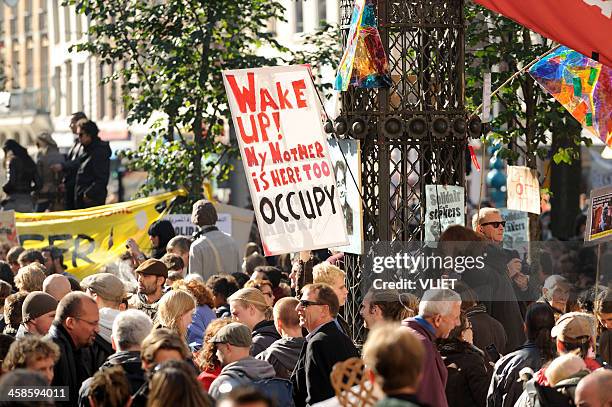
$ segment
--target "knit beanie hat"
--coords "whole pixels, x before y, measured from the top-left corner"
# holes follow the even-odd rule
[[[47,293],[40,291],[33,291],[27,295],[22,306],[22,322],[25,323],[41,316],[49,312],[56,310],[58,303],[56,299]]]

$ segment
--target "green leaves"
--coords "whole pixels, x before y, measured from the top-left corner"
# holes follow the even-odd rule
[[[495,140],[503,145],[498,151],[497,156],[515,163],[522,157],[529,166],[534,167],[537,159],[546,159],[549,155],[547,147],[550,143],[551,135],[569,137],[574,147],[568,147],[557,156],[552,155],[562,162],[569,163],[578,156],[576,151],[570,151],[580,146],[580,127],[566,110],[536,84],[529,74],[525,72],[501,89],[493,101],[499,103],[499,113],[491,123],[492,127],[497,130]],[[554,46],[552,42],[536,34],[508,19],[468,1],[465,8],[467,26],[466,31],[466,105],[469,110],[473,110],[482,103],[482,73],[490,70],[492,74],[492,89],[495,90],[515,73]]]

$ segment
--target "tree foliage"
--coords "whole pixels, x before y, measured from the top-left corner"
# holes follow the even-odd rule
[[[202,182],[213,178],[224,179],[232,169],[230,157],[237,156],[236,140],[222,142],[230,116],[222,79],[223,70],[294,63],[330,62],[333,58],[334,47],[329,47],[317,52],[317,45],[325,43],[334,31],[333,27],[325,26],[313,37],[305,39],[316,46],[298,52],[292,52],[277,42],[272,31],[266,29],[273,20],[284,21],[284,8],[277,0],[169,0],[161,2],[146,0],[67,0],[67,4],[74,4],[79,12],[87,15],[90,25],[87,39],[76,46],[76,51],[85,51],[97,56],[103,64],[113,64],[112,75],[104,78],[104,82],[113,81],[121,85],[122,100],[129,123],[151,123],[152,117],[163,115],[153,123],[151,131],[137,149],[124,152],[128,169],[148,171],[148,181],[139,191],[139,195],[147,195],[156,190],[186,187],[190,194],[188,202],[202,197]],[[315,69],[312,74],[320,76],[320,70]]]
[[[582,141],[590,145],[591,140],[580,137],[581,126],[564,108],[541,88],[528,73],[524,71],[498,93],[497,98],[502,108],[500,113],[491,123],[493,131],[489,136],[491,143],[500,143],[504,146],[497,151],[498,157],[505,159],[512,163],[516,163],[522,158],[527,166],[535,168],[537,159],[546,159],[550,151],[545,147],[551,134],[566,141],[559,144],[569,146],[553,152],[553,161],[569,163],[578,156],[578,149]],[[553,48],[556,44],[532,32],[526,28],[502,16],[469,1],[466,6],[467,27],[466,32],[466,100],[468,108],[473,110],[482,103],[482,80],[484,71],[492,71],[492,89],[496,89],[514,74],[531,62]]]

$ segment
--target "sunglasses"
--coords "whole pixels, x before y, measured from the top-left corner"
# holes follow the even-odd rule
[[[299,302],[302,307],[306,308],[313,305],[328,305],[326,304],[319,302],[312,301],[304,299],[300,299]]]
[[[494,227],[495,228],[499,228],[500,224],[503,227],[505,227],[506,223],[506,221],[493,221],[495,222],[490,222],[482,223],[481,226],[485,226],[490,225]]]

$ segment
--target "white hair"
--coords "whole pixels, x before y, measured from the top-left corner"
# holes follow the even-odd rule
[[[119,313],[115,319],[112,328],[112,336],[118,351],[122,351],[141,346],[142,342],[151,331],[153,327],[152,319],[147,314],[139,310],[131,309]]]
[[[544,282],[543,288],[545,288],[549,290],[553,290],[558,285],[561,283],[565,283],[568,284],[568,280],[564,277],[563,276],[554,274],[546,278]]]
[[[482,208],[473,215],[472,222],[472,226],[473,230],[476,230],[478,225],[480,225],[482,221],[487,215],[495,213],[500,214],[502,213],[499,210],[495,208],[485,207],[486,208]]]
[[[451,313],[454,304],[457,302],[461,303],[461,298],[459,294],[452,290],[448,289],[430,289],[425,292],[419,304],[419,316],[425,317],[429,317],[437,315],[447,315]]]

